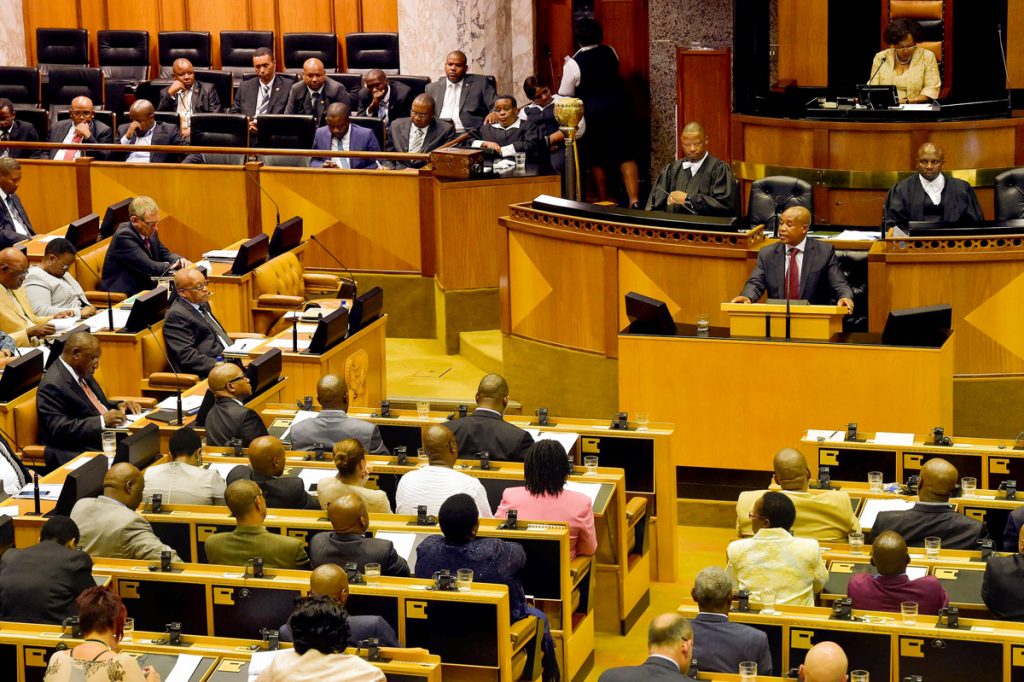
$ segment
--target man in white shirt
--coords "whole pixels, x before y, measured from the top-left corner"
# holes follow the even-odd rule
[[[14,157],[2,157],[0,161],[0,248],[5,248],[32,237],[35,233],[20,198],[15,195],[20,184],[22,172],[20,163]]]
[[[175,431],[169,440],[170,462],[148,467],[145,472],[145,500],[151,501],[153,494],[161,494],[163,504],[198,504],[203,505],[224,504],[225,481],[217,470],[202,468],[202,441],[193,428],[183,428]]]
[[[76,260],[76,249],[70,241],[64,238],[59,237],[47,242],[43,258],[39,265],[33,265],[29,269],[23,286],[33,311],[37,315],[53,315],[67,311],[83,318],[92,317],[97,311],[88,301],[80,284],[70,275],[69,270]]]
[[[473,498],[481,517],[486,518],[494,517],[485,490],[478,480],[464,473],[453,470],[458,456],[457,442],[451,431],[443,425],[433,425],[426,430],[423,436],[423,447],[429,458],[428,466],[404,474],[399,482],[396,493],[396,514],[416,514],[418,505],[426,505],[428,514],[437,515],[443,502],[456,493],[464,493]]]
[[[131,106],[129,112],[130,122],[118,127],[117,137],[120,144],[132,146],[132,151],[110,156],[112,160],[119,160],[131,163],[178,163],[180,155],[166,152],[150,152],[147,147],[153,145],[169,145],[178,146],[184,144],[178,128],[170,124],[156,121],[155,110],[151,102],[144,99],[137,99]]]
[[[497,119],[490,115],[496,100],[496,91],[490,79],[482,75],[469,75],[466,55],[460,51],[453,51],[447,55],[445,65],[445,77],[427,85],[426,93],[431,95],[440,108],[438,119],[450,121],[454,126],[457,134],[481,127],[485,121],[492,122]]]
[[[983,220],[983,215],[974,190],[966,181],[954,178],[943,173],[944,161],[944,150],[928,141],[917,150],[917,174],[904,178],[891,188],[885,203],[885,228],[894,226],[906,229],[910,221],[930,221],[955,224],[960,223],[968,224]]]
[[[168,87],[161,90],[157,110],[162,111],[172,111],[178,114],[180,122],[181,137],[187,140],[190,136],[191,118],[194,113],[219,113],[221,109],[220,99],[213,84],[196,81],[193,65],[188,59],[180,58],[173,62],[172,67],[173,81]]]

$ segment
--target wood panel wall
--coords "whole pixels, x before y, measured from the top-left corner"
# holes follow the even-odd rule
[[[220,68],[219,33],[225,30],[272,30],[275,34],[275,53],[282,53],[282,34],[294,32],[333,32],[339,35],[340,67],[344,66],[344,36],[349,33],[367,31],[398,31],[398,0],[22,0],[28,65],[36,64],[36,28],[84,28],[90,31],[91,64],[98,65],[95,35],[98,30],[145,30],[150,33],[151,63],[155,66],[158,61],[157,41],[159,31],[184,30],[209,31],[212,35],[213,68]],[[282,58],[278,58],[278,69],[284,69]]]
[[[828,86],[828,3],[821,0],[778,0],[778,80],[782,82],[791,80],[802,86]]]
[[[1024,88],[1024,0],[1007,0],[1007,13],[1006,54],[1009,77],[1009,87],[1015,89]]]

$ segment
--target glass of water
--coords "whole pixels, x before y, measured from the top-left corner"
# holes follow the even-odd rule
[[[937,536],[929,536],[924,538],[924,543],[926,555],[927,558],[934,559],[939,557],[941,546],[941,538]]]
[[[755,681],[757,677],[757,663],[754,661],[744,661],[739,663],[739,676],[741,680]]]
[[[381,575],[381,565],[378,563],[368,563],[364,565],[364,575],[368,585],[376,585]]]
[[[457,570],[456,579],[456,583],[458,590],[463,592],[470,591],[474,573],[472,569],[467,569],[463,568]]]
[[[586,470],[585,475],[596,475],[597,471],[598,463],[598,456],[589,455],[584,457],[584,466]]]
[[[883,486],[883,472],[876,471],[868,472],[869,491],[873,493],[878,493],[882,492]]]
[[[134,619],[130,617],[125,619],[123,630],[123,636],[122,641],[127,642],[133,641],[134,623]]]
[[[869,672],[865,670],[854,670],[849,673],[850,682],[869,682]]]
[[[637,431],[646,431],[649,427],[649,413],[636,413],[636,425]]]
[[[977,480],[973,477],[964,477],[961,481],[962,493],[963,497],[974,497],[977,485]]]
[[[417,415],[419,419],[428,419],[430,415],[430,403],[427,401],[418,401],[416,403]]]
[[[861,554],[864,542],[864,534],[861,532],[853,532],[848,535],[848,540],[852,554]]]
[[[102,432],[102,448],[105,455],[114,456],[116,453],[116,433],[113,431],[105,431]]]
[[[907,625],[912,625],[916,624],[918,612],[918,602],[907,601],[901,603],[901,608],[902,622]]]
[[[425,467],[429,465],[429,457],[424,448],[418,448],[417,453],[417,459],[420,467]]]

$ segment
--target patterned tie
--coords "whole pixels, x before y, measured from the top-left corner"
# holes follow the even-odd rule
[[[24,473],[15,456],[6,445],[0,443],[0,456],[7,460],[8,464],[13,470],[17,478],[19,489],[24,487],[27,482]]]
[[[409,153],[418,153],[422,151],[425,136],[425,132],[420,127],[413,125],[409,145]]]
[[[789,251],[789,267],[787,271],[786,284],[786,297],[790,299],[799,299],[800,281],[800,277],[799,266],[797,260],[797,256],[801,251],[797,248],[791,248]]]
[[[207,319],[211,326],[211,327],[222,343],[226,342],[229,346],[232,339],[212,314],[212,310],[204,306],[200,306],[200,309]]]
[[[65,149],[61,158],[61,159],[68,161],[74,160],[77,154],[78,150],[72,149]],[[70,142],[77,144],[82,141],[82,137],[76,133]]]
[[[269,85],[260,85],[262,99],[256,116],[267,114],[269,110],[270,90]]]
[[[97,411],[99,415],[103,415],[107,412],[107,408],[104,405],[98,398],[88,385],[84,378],[80,378],[79,383],[85,394]]]

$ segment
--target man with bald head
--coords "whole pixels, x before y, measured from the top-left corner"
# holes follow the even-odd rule
[[[171,366],[176,372],[193,373],[204,379],[215,366],[217,357],[222,355],[225,348],[233,342],[231,337],[214,315],[209,303],[210,293],[205,275],[198,269],[190,267],[178,270],[174,275],[175,288],[179,295],[167,309],[163,333]]]
[[[215,403],[205,418],[205,425],[208,445],[225,446],[235,440],[240,441],[243,447],[248,447],[254,439],[268,435],[267,429],[258,413],[243,404],[252,395],[252,388],[248,378],[240,367],[232,363],[224,363],[213,367],[208,376],[208,384],[215,397]]]
[[[262,436],[254,439],[248,447],[249,465],[238,465],[231,470],[226,479],[229,486],[235,481],[244,480],[254,481],[262,490],[268,507],[272,509],[320,509],[317,499],[307,493],[304,481],[299,477],[283,476],[286,460],[284,447],[278,438],[271,436]],[[221,366],[214,370],[219,371]]]
[[[492,80],[483,75],[468,74],[467,57],[462,51],[457,50],[447,54],[444,68],[446,77],[427,84],[425,91],[439,107],[438,118],[452,123],[457,134],[481,127],[494,107],[496,96],[496,92]]]
[[[533,437],[523,429],[504,421],[503,416],[508,405],[509,388],[505,378],[495,373],[491,373],[484,376],[480,382],[475,397],[477,408],[464,418],[450,420],[445,424],[456,437],[459,452],[464,459],[479,458],[480,452],[488,452],[492,460],[522,462],[527,449],[534,443]]]
[[[372,69],[363,76],[363,86],[357,94],[357,115],[381,119],[386,127],[395,120],[409,116],[412,99],[411,89],[402,82],[389,82],[388,77],[382,69]]]
[[[941,458],[931,458],[920,468],[919,500],[911,509],[903,511],[883,511],[878,514],[871,529],[872,536],[876,537],[884,531],[891,530],[902,536],[908,546],[923,547],[925,537],[933,536],[940,537],[942,549],[979,550],[979,542],[988,538],[988,530],[984,523],[956,511],[949,501],[959,480],[958,470],[949,462]]]
[[[321,151],[361,151],[365,152],[380,151],[378,140],[371,129],[350,123],[351,109],[346,103],[336,102],[329,105],[326,112],[326,124],[315,131],[313,149]],[[338,157],[332,158],[312,157],[309,166],[338,169],[376,169],[378,164],[375,159]]]
[[[849,533],[860,530],[860,524],[847,493],[840,490],[810,490],[811,474],[806,459],[800,451],[793,448],[783,448],[773,458],[774,482],[791,499],[796,509],[796,519],[791,527],[795,537],[805,537],[823,541],[845,542]],[[740,492],[736,507],[736,530],[740,537],[754,535],[749,515],[755,502],[764,494],[763,490]]]
[[[811,647],[799,669],[799,679],[803,682],[846,682],[847,678],[848,660],[841,647],[833,642],[821,642]]]
[[[493,515],[485,490],[479,480],[453,468],[459,454],[457,442],[452,432],[447,426],[436,424],[424,429],[422,440],[423,448],[429,459],[429,465],[404,474],[399,481],[396,493],[396,514],[416,514],[418,505],[426,505],[428,514],[436,515],[445,501],[455,494],[464,493],[470,496],[476,504],[480,517],[492,519]]]
[[[110,127],[94,118],[94,104],[88,96],[74,97],[70,105],[69,118],[56,123],[51,130],[49,141],[53,143],[98,144],[113,144],[113,133]],[[108,156],[107,152],[92,152],[73,149],[50,150],[50,159],[71,161],[81,156],[92,156],[99,160],[105,160]]]
[[[180,563],[180,559],[173,549],[162,543],[153,531],[150,524],[136,511],[143,498],[145,481],[142,474],[134,465],[119,462],[108,470],[103,481],[103,494],[96,498],[83,498],[76,503],[69,516],[78,526],[80,533],[80,543],[84,551],[93,557],[102,557],[143,560],[159,560],[163,551],[171,551],[172,561]]]
[[[365,502],[360,496],[350,493],[345,493],[334,500],[328,508],[327,515],[333,529],[333,533],[319,533],[310,541],[310,556],[314,567],[326,564],[344,565],[351,562],[357,564],[361,573],[367,563],[379,563],[383,576],[409,577],[410,573],[407,561],[397,553],[391,541],[372,537],[364,537],[370,524]]]
[[[454,128],[450,122],[439,120],[435,117],[436,105],[432,96],[425,93],[417,96],[413,101],[409,117],[393,120],[385,141],[385,150],[390,152],[411,153],[428,153],[452,141],[456,136]],[[385,165],[392,169],[415,168],[423,167],[426,162],[420,161],[389,161]]]
[[[876,536],[872,545],[871,565],[875,568],[877,574],[857,573],[851,577],[847,589],[854,609],[863,610],[900,612],[902,602],[912,601],[918,604],[919,613],[923,615],[936,615],[940,609],[948,606],[948,596],[937,578],[927,575],[911,580],[906,573],[910,558],[906,543],[900,535],[892,531],[884,531]]]
[[[302,540],[282,534],[269,532],[264,526],[268,505],[260,486],[249,480],[236,480],[228,485],[225,491],[225,501],[232,515],[236,520],[236,527],[233,531],[213,534],[205,542],[206,563],[239,566],[245,566],[247,561],[256,557],[262,558],[265,567],[287,569],[309,569],[309,561]]]
[[[853,311],[853,294],[841,270],[833,246],[822,241],[808,238],[807,234],[811,221],[811,214],[805,207],[796,206],[786,209],[779,217],[778,242],[759,250],[755,267],[740,295],[731,300],[735,303],[757,302],[766,291],[769,299],[807,300],[810,304],[839,304]]]
[[[222,109],[218,94],[212,84],[197,81],[192,63],[188,59],[178,58],[172,64],[173,81],[169,86],[161,90],[157,110],[177,113],[180,121],[180,130],[182,138],[186,139],[190,138],[191,116],[196,113],[219,113]]]
[[[917,173],[897,182],[889,191],[884,207],[885,227],[897,227],[906,229],[911,221],[923,221],[956,224],[972,224],[984,219],[976,194],[969,183],[943,173],[944,159],[944,149],[926,141],[917,151]]]
[[[599,682],[648,682],[653,679],[666,681],[694,679],[687,674],[693,657],[694,636],[690,624],[684,617],[674,613],[664,613],[653,617],[648,630],[648,658],[640,666],[628,666],[608,669],[599,676]]]
[[[358,440],[368,454],[388,454],[388,450],[383,443],[378,426],[367,421],[348,416],[346,412],[349,406],[349,389],[343,377],[333,374],[326,374],[317,382],[317,400],[322,409],[313,417],[294,421],[290,431],[290,439],[293,450],[314,450],[320,446],[324,450],[330,450],[336,442],[350,438]],[[309,413],[300,413],[307,417]]]
[[[645,209],[676,213],[732,217],[737,215],[739,201],[736,181],[728,164],[707,151],[707,135],[702,125],[696,122],[689,122],[679,136],[684,158],[671,163],[662,170],[654,184]]]
[[[343,85],[327,77],[323,63],[318,58],[308,58],[303,65],[302,81],[296,83],[291,87],[284,114],[312,115],[318,127],[325,125],[327,107],[334,102],[344,103],[351,108],[353,104],[349,94]]]
[[[181,160],[179,154],[158,151],[150,152],[147,148],[151,145],[162,145],[179,146],[185,144],[178,127],[167,123],[156,121],[155,110],[151,102],[144,99],[136,99],[129,109],[129,122],[118,126],[117,136],[119,144],[132,146],[132,151],[110,155],[111,160],[125,161],[131,163],[177,163]]]
[[[74,316],[74,312],[69,309],[53,315],[36,315],[23,286],[29,267],[28,259],[22,251],[12,246],[0,251],[0,330],[12,337],[17,346],[38,346],[44,337],[56,331],[50,320]]]

